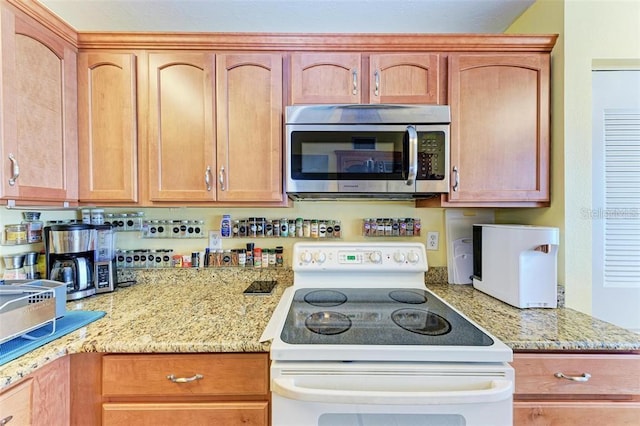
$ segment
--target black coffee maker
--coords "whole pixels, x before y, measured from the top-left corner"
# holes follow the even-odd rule
[[[90,296],[96,293],[96,289],[94,281],[94,268],[96,233],[94,226],[88,224],[73,223],[69,224],[57,224],[44,227],[46,265],[47,279],[53,280],[65,283],[67,287],[67,300],[74,300]]]

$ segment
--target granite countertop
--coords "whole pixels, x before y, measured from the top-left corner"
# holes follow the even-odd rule
[[[67,310],[98,310],[106,312],[106,316],[0,367],[0,390],[49,362],[67,354],[86,352],[110,352],[147,353],[160,352],[267,352],[270,344],[258,341],[285,288],[291,285],[293,276],[290,270],[268,271],[223,271],[193,269],[189,270],[139,271],[136,275],[137,283],[113,292],[67,303]],[[521,350],[640,351],[640,335],[617,327],[571,309],[517,309],[475,290],[470,286],[426,282],[428,288],[516,351]],[[271,295],[247,296],[242,293],[253,279],[278,279],[278,284]]]

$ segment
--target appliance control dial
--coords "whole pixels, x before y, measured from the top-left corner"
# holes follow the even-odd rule
[[[321,264],[325,262],[327,258],[326,253],[321,251],[317,252],[313,255],[313,259],[316,260],[314,261]]]
[[[418,253],[414,251],[410,251],[408,254],[407,259],[411,264],[415,264],[419,262],[420,260],[420,258],[419,253]]]
[[[307,251],[303,251],[305,252],[300,253],[300,260],[303,264],[307,264],[311,262],[313,258],[311,253]]]
[[[370,262],[375,263],[381,263],[382,261],[382,256],[380,252],[378,251],[373,251],[371,252],[370,252],[368,257],[369,257]]]
[[[405,259],[405,254],[399,251],[395,252],[393,257],[396,263],[404,263]]]

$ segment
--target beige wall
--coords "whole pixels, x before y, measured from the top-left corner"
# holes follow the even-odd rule
[[[349,202],[320,202],[306,201],[293,203],[293,208],[258,208],[254,209],[236,208],[221,209],[217,208],[121,208],[105,209],[106,212],[121,212],[142,211],[148,219],[203,219],[207,229],[219,229],[220,220],[223,214],[231,214],[232,218],[242,218],[258,216],[274,219],[281,218],[337,219],[341,221],[343,232],[343,241],[364,241],[361,232],[363,217],[407,217],[420,218],[422,225],[422,237],[400,238],[368,239],[372,241],[426,241],[426,232],[434,230],[440,232],[440,240],[439,251],[428,251],[428,261],[430,266],[446,266],[446,251],[444,231],[444,208],[415,208],[412,202],[375,202],[371,201]],[[176,240],[172,239],[141,239],[139,233],[131,232],[118,232],[117,237],[117,247],[125,249],[147,248],[154,249],[173,248],[176,253],[188,254],[194,251],[202,251],[207,244],[207,240],[199,239]],[[283,246],[285,250],[285,262],[290,262],[289,254],[292,246],[296,239],[290,238],[264,238],[260,239],[231,239],[223,241],[223,247],[230,249],[243,247],[247,242],[254,241],[257,247],[270,248],[277,246]],[[22,222],[22,211],[0,208],[0,228],[4,229],[4,225]],[[66,211],[42,211],[41,219],[45,221],[52,220],[81,218],[78,211],[68,210]],[[0,246],[0,254],[19,253],[32,250],[40,250],[42,245]]]
[[[595,63],[602,64],[628,61],[638,64],[640,57],[640,2],[635,0],[539,0],[513,24],[508,32],[544,32],[551,31],[560,33],[563,44],[561,51],[554,51],[553,130],[554,144],[552,165],[554,181],[564,180],[563,187],[554,182],[554,200],[547,219],[563,229],[562,249],[564,266],[560,280],[564,280],[566,288],[566,302],[568,306],[589,313],[591,312],[592,252],[590,208],[592,200],[591,147],[591,73]],[[545,211],[535,212],[517,212],[520,217],[531,216],[532,220],[544,220]]]

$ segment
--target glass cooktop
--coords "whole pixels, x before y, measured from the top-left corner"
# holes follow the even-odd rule
[[[428,291],[417,289],[379,288],[370,289],[356,288],[303,288],[295,291],[280,338],[283,342],[291,344],[356,345],[439,345],[462,346],[490,346],[494,343],[492,338]]]

